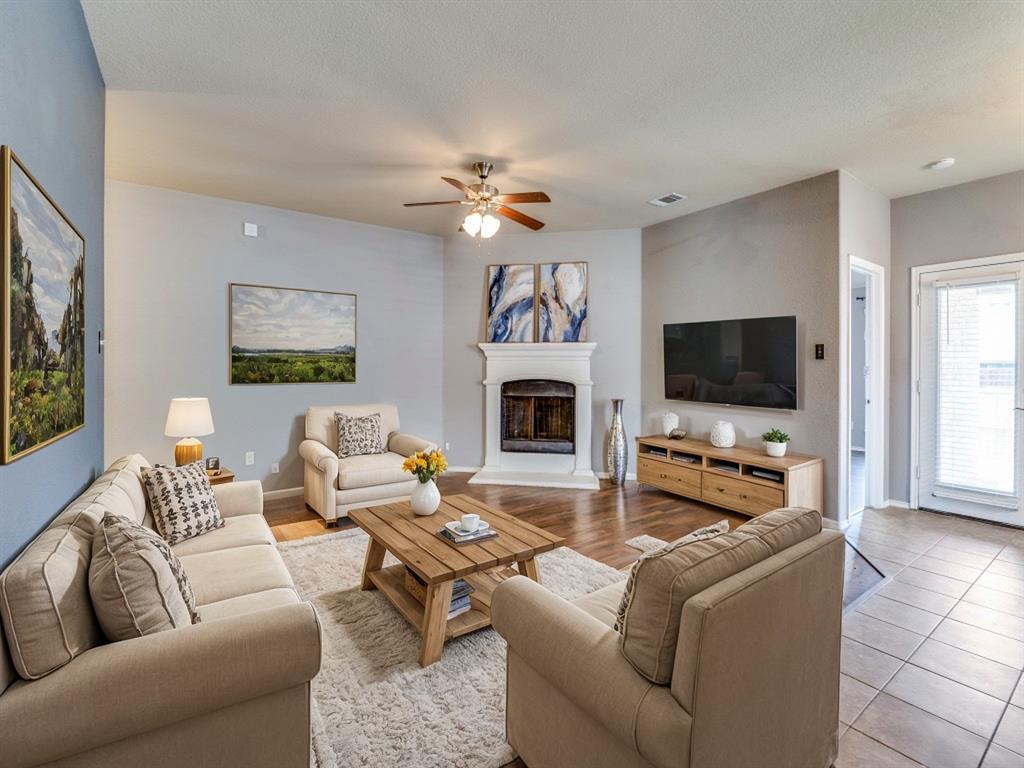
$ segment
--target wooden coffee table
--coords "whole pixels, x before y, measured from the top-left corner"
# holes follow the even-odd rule
[[[414,516],[408,501],[349,511],[349,517],[371,537],[363,568],[362,589],[377,588],[422,635],[418,662],[425,667],[439,660],[445,640],[491,625],[490,602],[494,588],[504,580],[519,573],[539,582],[539,571],[535,556],[563,545],[565,540],[464,495],[444,497],[436,514],[425,517]],[[483,542],[457,547],[438,538],[435,533],[448,521],[459,520],[466,513],[478,514],[499,533],[498,537]],[[463,578],[475,588],[471,596],[471,610],[448,620],[454,580]],[[406,566],[427,584],[425,605],[421,603],[406,590],[404,583]],[[401,564],[386,568],[382,567],[386,552],[390,552]]]

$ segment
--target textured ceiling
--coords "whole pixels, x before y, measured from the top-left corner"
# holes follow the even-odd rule
[[[1024,2],[772,0],[768,2],[601,2],[594,0],[471,2],[307,2],[303,0],[179,0],[175,2],[81,0],[108,89],[107,168],[109,177],[446,236],[458,226],[459,211],[452,208],[402,209],[401,202],[456,198],[439,175],[470,176],[467,165],[478,158],[497,162],[492,182],[504,191],[547,190],[554,203],[521,207],[559,230],[642,226],[840,167],[891,198],[1024,168]],[[661,210],[644,201],[673,190],[690,200]],[[957,166],[941,173],[920,170],[927,161],[953,155]]]

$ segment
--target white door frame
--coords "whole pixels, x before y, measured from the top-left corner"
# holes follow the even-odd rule
[[[839,365],[840,399],[839,403],[838,512],[840,524],[845,524],[849,516],[849,486],[850,466],[851,350],[849,340],[852,305],[850,271],[854,269],[870,274],[867,298],[868,348],[866,352],[866,361],[871,373],[865,395],[872,405],[867,409],[865,424],[865,442],[866,506],[881,507],[885,504],[886,455],[888,439],[886,419],[887,401],[886,292],[885,267],[847,253],[841,259],[839,302],[840,306]]]
[[[909,482],[910,486],[909,501],[910,508],[917,509],[919,505],[920,449],[919,439],[920,423],[920,285],[922,275],[932,272],[940,272],[958,269],[968,269],[1016,262],[1024,258],[1024,252],[1020,252],[911,267],[911,374],[910,378],[911,400],[911,421]]]

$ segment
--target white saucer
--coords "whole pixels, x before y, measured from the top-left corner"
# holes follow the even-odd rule
[[[457,535],[468,535],[472,533],[478,533],[486,530],[490,527],[488,521],[480,520],[475,531],[469,532],[463,531],[461,528],[460,521],[450,521],[444,524],[448,530]]]

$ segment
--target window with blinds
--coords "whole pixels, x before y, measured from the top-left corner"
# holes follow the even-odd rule
[[[936,285],[935,341],[936,423],[935,427],[936,451],[935,479],[937,484],[955,489],[1012,495],[1015,491],[1015,465],[1014,399],[1017,378],[1015,324],[1017,280],[1013,278],[982,282],[942,283]]]

